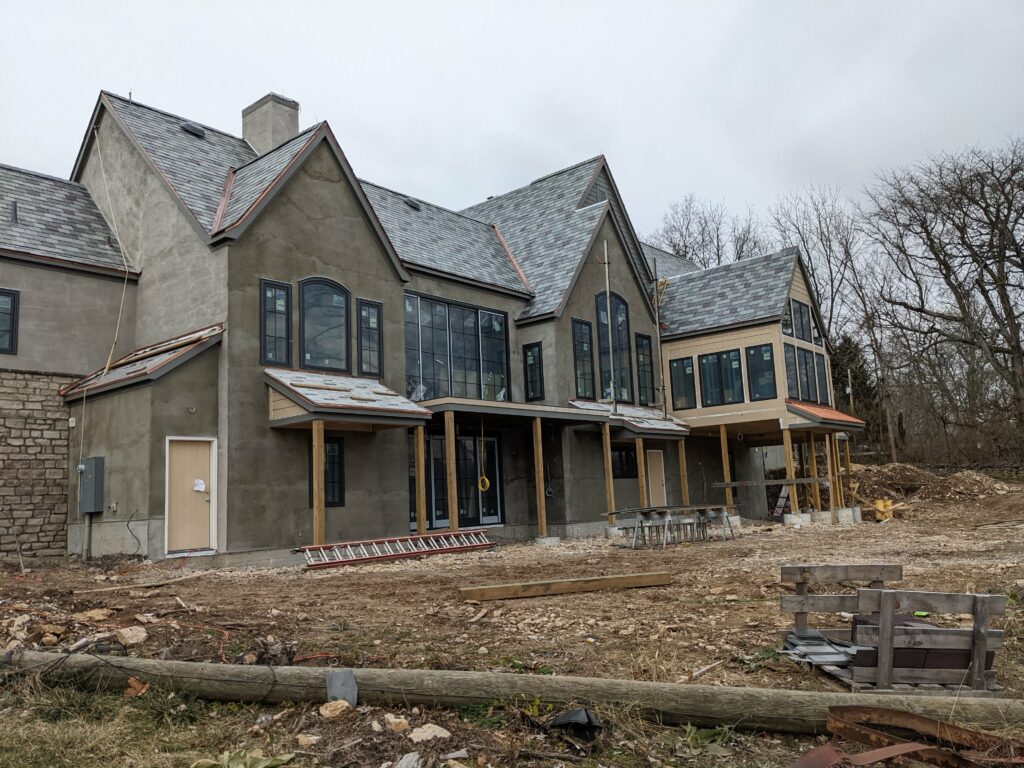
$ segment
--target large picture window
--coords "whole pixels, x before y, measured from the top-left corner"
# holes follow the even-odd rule
[[[632,365],[630,345],[629,312],[627,303],[615,293],[611,293],[611,334],[609,338],[608,300],[604,291],[596,296],[596,312],[598,320],[598,352],[601,380],[602,399],[612,399],[612,379],[611,362],[614,357],[615,377],[615,397],[618,402],[631,403],[633,400],[631,375]]]
[[[669,364],[672,393],[672,404],[673,410],[683,410],[697,407],[694,366],[692,356],[670,360]]]
[[[350,368],[349,361],[349,295],[347,290],[334,282],[321,278],[312,278],[300,282],[300,367],[314,369],[348,372]]]
[[[784,345],[788,397],[792,399],[799,399],[800,395],[797,355],[795,346],[789,344]]]
[[[592,344],[592,331],[591,324],[587,321],[573,318],[572,323],[575,389],[576,397],[584,399],[594,399],[595,395],[594,386],[594,374]]]
[[[19,291],[0,289],[0,354],[9,354],[13,355],[17,353],[17,340]]]
[[[655,401],[654,368],[652,341],[651,336],[637,333],[635,338],[637,361],[638,387],[638,397],[640,405],[652,405]]]
[[[449,310],[451,347],[452,377],[452,394],[456,397],[478,398],[480,391],[480,361],[478,312],[474,309],[452,306]]]
[[[740,351],[737,349],[699,356],[699,362],[702,402],[703,407],[709,407],[727,404],[740,403],[744,401]]]
[[[764,344],[746,348],[747,375],[750,398],[751,402],[775,399],[777,395],[773,350],[772,344]]]
[[[358,341],[359,347],[359,374],[374,377],[380,377],[382,373],[382,305],[376,302],[359,299],[358,303],[359,321]]]
[[[830,405],[827,371],[826,373],[826,360],[823,354],[815,353],[815,360],[817,379],[817,386],[818,402],[824,405]]]
[[[540,400],[544,398],[544,381],[542,347],[541,341],[529,344],[523,346],[524,379],[525,397],[526,401]]]
[[[291,342],[291,288],[288,284],[267,280],[260,280],[260,306],[261,324],[260,339],[261,363],[266,364],[287,366],[291,364],[290,352]]]
[[[797,350],[798,358],[798,366],[800,390],[800,399],[811,402],[817,402],[817,388],[815,371],[814,352],[799,347]]]

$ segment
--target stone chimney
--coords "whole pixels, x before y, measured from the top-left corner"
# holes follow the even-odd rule
[[[242,110],[243,126],[243,138],[248,141],[258,154],[263,155],[294,137],[298,134],[298,124],[299,102],[274,93],[269,93]]]

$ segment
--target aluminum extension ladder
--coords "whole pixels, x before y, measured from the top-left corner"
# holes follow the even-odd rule
[[[483,529],[469,529],[455,532],[444,532],[329,544],[298,547],[291,551],[303,553],[308,569],[318,569],[378,561],[489,548],[494,546]]]

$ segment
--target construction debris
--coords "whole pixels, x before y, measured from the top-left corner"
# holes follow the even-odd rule
[[[852,477],[857,484],[857,495],[866,502],[887,497],[928,501],[959,500],[982,498],[988,496],[1005,494],[1010,491],[1010,486],[987,475],[971,470],[960,471],[949,475],[939,475],[922,468],[900,463],[880,465],[857,465]]]
[[[664,586],[672,583],[672,574],[668,572],[639,573],[527,582],[458,588],[461,599],[479,601],[523,598],[616,589],[657,586]]]

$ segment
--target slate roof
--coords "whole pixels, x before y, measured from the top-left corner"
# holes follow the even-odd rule
[[[86,188],[80,184],[0,164],[0,248],[96,267],[124,271],[124,262],[116,240]],[[15,221],[15,203],[17,208],[17,221]]]
[[[314,133],[321,127],[322,123],[318,123],[301,132],[297,136],[273,150],[253,160],[235,171],[232,181],[228,202],[220,221],[216,225],[218,231],[227,229],[241,218],[305,147]]]
[[[698,267],[690,260],[647,243],[641,242],[641,247],[649,268],[653,275],[655,258],[657,261],[658,277],[671,277],[686,273],[698,271]]]
[[[206,126],[201,126],[206,135],[200,138],[184,130],[181,124],[192,121],[123,98],[108,92],[103,92],[103,96],[128,128],[170,184],[172,188],[206,231],[212,228],[224,189],[229,168],[238,168],[257,158],[257,153],[245,140]]]
[[[361,179],[362,188],[402,261],[440,272],[461,276],[486,284],[524,294],[530,290],[491,225],[467,216],[402,194]],[[407,204],[407,199],[419,206],[419,211]]]
[[[114,361],[106,371],[100,369],[89,374],[61,389],[61,394],[68,400],[146,381],[154,380],[180,365],[219,341],[224,329],[222,323],[203,328],[138,349]]]
[[[683,336],[777,320],[782,317],[799,254],[798,248],[788,248],[778,252],[680,275],[669,279],[660,308],[660,320],[667,325],[666,337]]]
[[[463,210],[463,214],[497,225],[534,291],[534,297],[518,316],[525,319],[557,311],[598,224],[608,209],[607,200],[578,210],[578,204],[588,185],[605,160],[599,156],[538,179],[526,186],[487,200]]]
[[[371,412],[384,416],[429,419],[433,416],[431,412],[385,386],[379,380],[340,375],[276,368],[265,368],[264,372],[268,380],[279,385],[279,391],[310,412],[323,410],[361,416]]]

